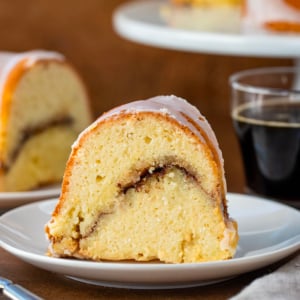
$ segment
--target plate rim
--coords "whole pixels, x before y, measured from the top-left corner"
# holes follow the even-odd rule
[[[152,263],[143,263],[105,262],[98,262],[50,257],[45,254],[38,254],[18,248],[2,240],[0,235],[0,247],[30,264],[48,271],[52,271],[70,277],[78,278],[87,282],[95,280],[98,282],[103,279],[99,279],[83,276],[74,276],[73,272],[79,268],[85,271],[90,271],[96,273],[109,271],[113,273],[120,272],[129,272],[134,275],[146,271],[152,273],[161,271],[168,272],[179,271],[183,272],[191,271],[198,272],[216,268],[221,271],[228,269],[231,265],[231,272],[224,276],[211,278],[214,280],[230,278],[246,272],[252,271],[278,261],[284,258],[300,249],[300,242],[280,248],[274,251],[268,252],[261,254],[250,256],[234,258],[230,260],[196,263],[174,264]],[[43,204],[53,206],[58,199],[54,198],[37,202],[26,204],[7,212],[0,217],[0,225],[2,220],[13,216],[16,212],[32,206],[38,210],[39,205]],[[232,193],[228,193],[227,198],[232,201],[237,201],[239,197],[260,199],[258,201],[266,201],[275,205],[283,206],[286,209],[300,215],[299,211],[280,203],[268,199],[241,194]],[[149,287],[156,288],[165,288],[165,284],[158,286],[152,283],[148,284],[144,282],[134,282],[137,284],[132,286],[133,281],[129,281],[131,285],[120,286],[120,283],[115,285],[110,279],[107,284],[118,287],[137,288]],[[201,279],[191,285],[197,285],[210,284],[210,280],[205,280]],[[172,286],[181,287],[183,283],[179,280],[178,282],[172,282]],[[254,262],[258,263],[259,260],[259,267],[255,266],[251,267]],[[246,265],[248,266],[246,271],[239,269]],[[56,267],[67,269],[67,270],[55,270]],[[231,199],[237,198],[236,200]]]

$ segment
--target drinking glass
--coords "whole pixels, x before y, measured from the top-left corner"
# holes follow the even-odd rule
[[[300,70],[292,67],[274,67],[248,70],[233,74],[230,78],[231,92],[232,90],[231,114],[236,134],[240,147],[246,179],[246,188],[248,192],[281,201],[296,207],[300,207]]]

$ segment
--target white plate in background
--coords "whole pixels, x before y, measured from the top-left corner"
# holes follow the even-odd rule
[[[300,47],[300,35],[294,34],[262,33],[254,31],[250,33],[246,33],[238,28],[233,32],[208,31],[194,30],[173,27],[167,24],[163,19],[161,15],[161,11],[162,5],[169,5],[167,0],[140,0],[138,1],[127,2],[116,9],[113,16],[113,22],[116,32],[121,36],[129,40],[143,44],[163,48],[201,53],[207,53],[243,56],[274,57],[292,58],[299,59]]]
[[[21,205],[40,200],[45,199],[47,199],[57,197],[60,195],[61,188],[60,185],[52,185],[50,186],[46,186],[42,188],[34,190],[21,192],[0,192],[0,212],[9,209],[14,208]]]

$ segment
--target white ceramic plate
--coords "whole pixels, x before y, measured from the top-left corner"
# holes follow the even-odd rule
[[[59,196],[60,194],[61,189],[60,185],[53,185],[49,186],[34,190],[30,191],[22,192],[0,192],[0,212],[9,209],[25,204],[36,201],[44,199],[47,199]]]
[[[240,240],[236,257],[230,260],[202,263],[180,264],[145,263],[119,262],[95,262],[79,260],[54,258],[46,256],[47,243],[44,232],[44,225],[50,219],[50,215],[57,201],[56,199],[33,203],[12,210],[0,217],[0,246],[17,257],[31,264],[49,271],[59,273],[80,281],[98,285],[141,289],[146,288],[150,289],[177,288],[188,287],[208,284],[227,279],[242,273],[248,272],[275,262],[287,256],[300,248],[300,212],[290,207],[273,202],[254,197],[236,194],[228,194],[230,215],[239,222]]]
[[[162,19],[160,11],[162,5],[166,5],[167,1],[159,0],[147,0],[145,1],[136,1],[127,3],[120,6],[115,12],[113,17],[113,21],[115,29],[122,37],[137,42],[148,45],[171,49],[205,53],[253,56],[282,57],[299,58],[300,48],[300,35],[266,34],[260,34],[256,32],[246,33],[238,28],[233,32],[211,32],[195,30],[188,30],[172,27],[167,24]]]

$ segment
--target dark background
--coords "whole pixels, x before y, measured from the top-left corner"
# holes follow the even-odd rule
[[[80,73],[87,86],[91,98],[93,111],[95,118],[105,111],[117,105],[134,100],[143,99],[161,94],[173,94],[185,98],[198,107],[210,122],[217,136],[224,156],[228,190],[232,192],[242,192],[244,182],[238,146],[236,142],[229,114],[230,99],[230,92],[228,84],[228,76],[237,71],[255,67],[289,65],[293,64],[293,60],[281,59],[251,58],[188,53],[145,46],[127,41],[120,37],[114,32],[112,24],[112,13],[118,6],[127,1],[109,0],[0,0],[0,51],[25,51],[35,49],[43,49],[59,51],[64,54]]]

